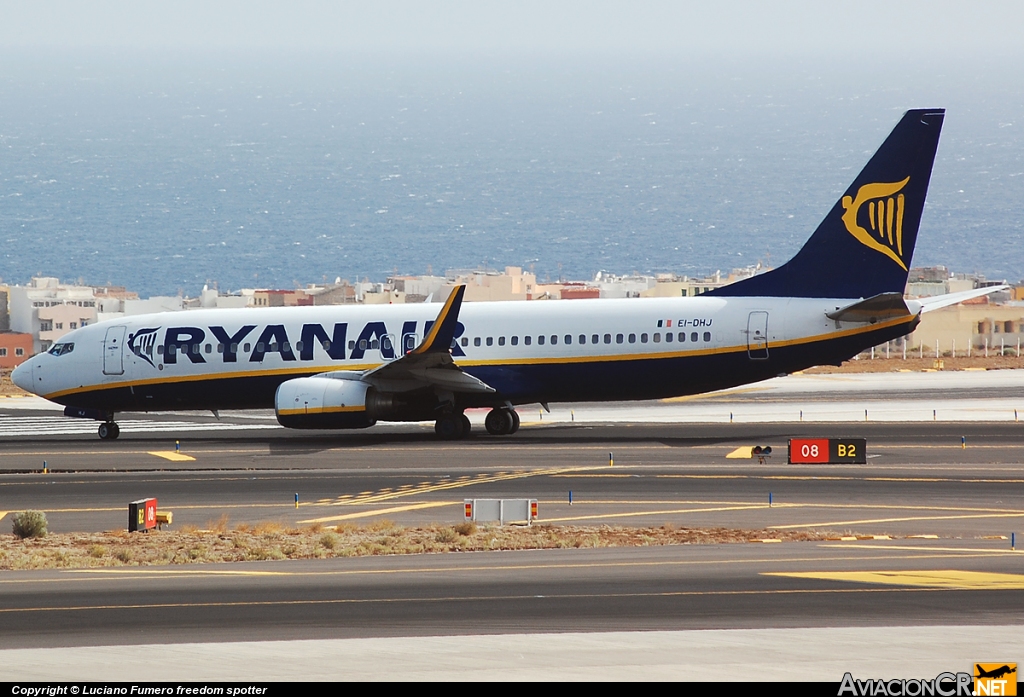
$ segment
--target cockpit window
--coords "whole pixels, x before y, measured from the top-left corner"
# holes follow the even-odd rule
[[[74,342],[69,342],[67,343],[56,343],[49,351],[49,353],[56,356],[64,355],[70,353],[74,350]]]

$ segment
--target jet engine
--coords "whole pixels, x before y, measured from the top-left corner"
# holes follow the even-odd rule
[[[357,380],[316,377],[306,377],[287,380],[278,387],[275,398],[275,409],[278,421],[282,426],[299,429],[335,429],[364,428],[372,426],[376,421],[368,409],[367,392],[372,389],[367,383]]]

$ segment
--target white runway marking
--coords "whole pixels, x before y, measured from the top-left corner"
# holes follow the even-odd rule
[[[46,416],[16,417],[0,415],[0,438],[15,437],[59,435],[94,435],[98,427],[98,422],[58,416]],[[119,419],[117,422],[124,434],[142,433],[226,431],[281,428],[275,424],[250,424],[202,422],[166,421]]]
[[[944,671],[970,671],[974,661],[1003,656],[1018,658],[1024,648],[1021,626],[916,627],[852,627],[789,629],[751,629],[527,634],[173,644],[0,650],[0,679],[7,681],[179,681],[293,681],[386,680],[390,681],[513,680],[708,680],[711,670],[718,681],[770,680],[839,682],[848,670],[857,679],[932,678]],[[127,650],[134,651],[131,662],[123,659]]]

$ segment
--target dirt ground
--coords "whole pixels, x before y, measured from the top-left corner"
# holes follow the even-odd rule
[[[884,358],[884,352],[877,352],[874,359],[863,357],[845,362],[840,366],[820,366],[801,371],[806,374],[899,372],[904,371],[915,372],[937,370],[949,371],[1017,369],[1024,368],[1024,357],[1017,358],[1015,354],[1011,356],[999,356],[992,354],[988,357],[973,355],[969,358],[961,355],[954,357],[946,355],[936,360],[933,354],[929,357],[925,351],[925,358],[910,355],[904,360],[901,353],[892,352],[890,358]]]
[[[336,527],[312,526],[292,529],[273,522],[229,528],[223,518],[204,530],[189,528],[135,534],[120,530],[97,533],[67,533],[20,540],[11,534],[0,535],[0,570],[165,565],[291,559],[303,559],[471,551],[646,546],[842,539],[837,532],[740,530],[719,528],[678,528],[671,526],[636,528],[608,526],[558,526],[538,524],[531,526],[484,526],[471,523],[406,527],[384,520],[365,526],[344,525]]]

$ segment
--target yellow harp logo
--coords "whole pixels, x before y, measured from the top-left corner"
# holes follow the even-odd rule
[[[842,219],[847,230],[862,244],[889,257],[906,271],[907,267],[902,260],[903,250],[902,244],[903,220],[905,205],[904,194],[900,193],[910,180],[909,176],[902,181],[893,183],[872,183],[861,186],[854,199],[845,195],[842,200],[844,211]],[[860,215],[863,208],[865,215]]]

